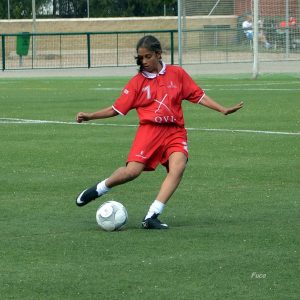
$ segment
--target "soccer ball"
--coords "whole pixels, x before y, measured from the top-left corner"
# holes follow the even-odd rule
[[[126,208],[120,203],[116,201],[107,201],[102,204],[97,210],[96,215],[96,220],[98,224],[103,230],[108,231],[114,231],[121,230],[125,225],[128,219],[128,216]]]

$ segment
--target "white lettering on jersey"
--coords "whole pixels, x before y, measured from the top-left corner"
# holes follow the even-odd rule
[[[124,94],[129,94],[129,90],[126,89],[126,87],[123,91]]]
[[[154,121],[157,123],[175,123],[176,121],[174,115],[165,115],[161,116],[158,116],[154,117]],[[157,114],[163,106],[167,111],[169,111],[171,114],[172,112],[168,106],[164,103],[166,98],[169,95],[167,94],[166,93],[162,100],[160,100],[154,99],[154,101],[158,103],[158,107],[155,111],[155,114]]]
[[[170,116],[156,116],[154,119],[155,122],[158,123],[172,123],[176,122],[176,120],[174,116],[172,115]]]
[[[151,95],[150,86],[148,85],[141,90],[144,92],[146,92],[146,96],[149,101],[151,99]]]
[[[164,102],[166,98],[168,95],[169,94],[165,94],[165,95],[161,101],[160,101],[156,99],[154,101],[158,103],[159,104],[157,110],[154,112],[156,113],[160,110],[161,106],[164,106],[170,113],[171,111],[168,107]]]

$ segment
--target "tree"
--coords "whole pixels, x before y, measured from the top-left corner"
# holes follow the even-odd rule
[[[87,15],[87,1],[85,0],[56,0],[56,9],[53,13],[53,17],[59,15],[59,17],[67,18],[74,17],[86,17]]]
[[[164,11],[164,5],[166,5],[167,11],[167,15],[177,15],[177,0],[89,0],[90,16],[93,17],[120,17],[143,16],[156,16],[163,15]],[[87,17],[87,0],[36,0],[36,11],[37,17],[43,17],[43,13],[49,15],[49,11],[53,18],[83,17]],[[11,18],[15,19],[32,18],[32,0],[9,0],[11,9]],[[7,0],[2,0],[0,6],[0,19],[7,19]]]
[[[7,17],[7,5],[5,5],[5,1],[4,1],[0,3],[0,19],[6,19]]]
[[[32,18],[32,0],[9,0],[10,2],[10,17],[13,19],[17,19]],[[0,18],[3,19],[7,19],[8,15],[8,5],[7,0],[3,0],[1,5],[0,3]],[[40,7],[43,3],[47,2],[49,0],[36,0],[36,8]]]
[[[167,8],[168,15],[177,15],[177,0],[90,0],[90,15],[93,17],[120,17],[143,16],[156,16],[163,15],[164,11],[164,3]]]

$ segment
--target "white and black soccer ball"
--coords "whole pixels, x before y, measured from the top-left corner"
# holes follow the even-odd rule
[[[109,201],[105,202],[97,209],[96,216],[96,220],[98,224],[103,230],[108,231],[115,231],[123,229],[126,223],[127,223],[128,217],[127,211],[124,205],[116,201]]]

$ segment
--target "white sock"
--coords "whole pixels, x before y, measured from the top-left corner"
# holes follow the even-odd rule
[[[160,214],[162,213],[165,206],[165,204],[157,200],[155,200],[151,205],[147,214],[145,218],[145,219],[150,218],[151,218],[153,214]]]
[[[106,179],[97,184],[97,189],[96,187],[99,196],[100,196],[106,193],[111,189],[107,187],[105,183],[105,181],[108,179]]]

